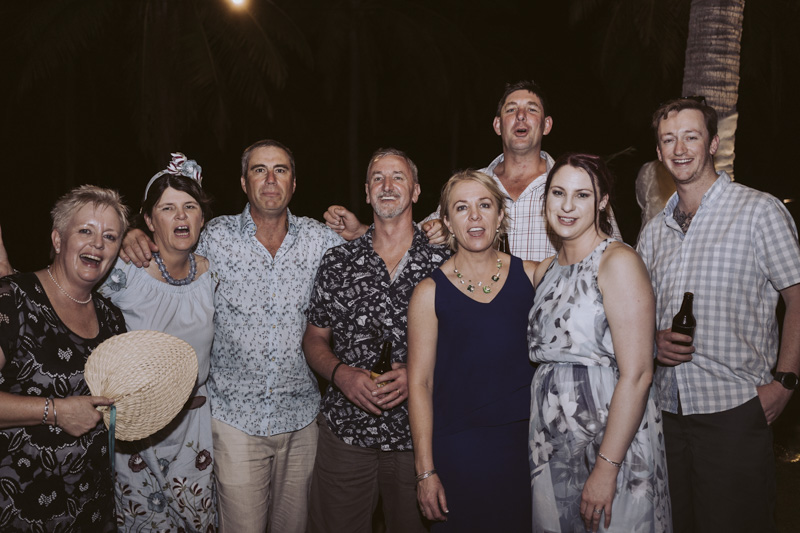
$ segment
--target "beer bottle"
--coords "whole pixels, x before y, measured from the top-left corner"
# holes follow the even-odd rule
[[[694,337],[696,322],[693,312],[693,293],[686,292],[679,312],[674,316],[672,324],[672,331],[678,333]],[[691,346],[692,342],[676,342],[676,344],[687,346]]]
[[[377,362],[371,370],[371,376],[373,379],[379,377],[383,374],[392,370],[391,362],[392,342],[391,340],[385,340],[382,346],[380,356]],[[385,386],[386,382],[376,384],[379,387]]]

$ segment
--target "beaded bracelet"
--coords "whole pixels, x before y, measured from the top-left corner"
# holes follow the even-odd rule
[[[618,468],[621,468],[622,464],[622,462],[616,462],[610,459],[603,454],[598,449],[598,456],[612,465]]]
[[[417,483],[418,483],[423,480],[436,474],[438,472],[434,469],[423,472],[415,477]]]
[[[57,412],[54,398],[51,398],[52,410],[53,408],[54,421],[53,425],[54,427],[58,427],[57,418]]]
[[[50,398],[48,397],[49,398],[45,398],[45,403],[43,415],[42,420],[42,425],[46,425],[47,424],[47,420],[49,408]]]
[[[344,362],[340,361],[340,362],[336,364],[333,370],[331,375],[330,382],[332,386],[336,387],[334,380],[335,375],[338,369],[341,365],[345,364]]]

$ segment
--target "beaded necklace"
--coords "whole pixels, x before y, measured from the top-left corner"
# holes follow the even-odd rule
[[[194,254],[190,253],[189,256],[190,269],[187,277],[179,280],[174,279],[167,270],[159,253],[154,251],[153,256],[162,276],[167,283],[174,286],[181,286],[190,284],[194,281],[196,274],[196,261],[194,257]]]
[[[453,260],[454,269],[452,269],[462,285],[467,284],[466,290],[471,293],[473,293],[476,287],[482,287],[483,293],[490,294],[493,286],[500,278],[500,273],[502,266],[502,260],[496,256],[497,264],[497,271],[491,278],[491,284],[485,284],[481,281],[477,281],[477,286],[473,284],[471,279],[468,280],[468,284],[464,281],[462,273],[457,270],[455,263],[455,257]]]

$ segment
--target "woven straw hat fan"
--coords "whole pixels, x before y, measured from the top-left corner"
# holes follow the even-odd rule
[[[198,363],[194,349],[188,343],[169,334],[153,331],[139,330],[115,336],[101,343],[88,358],[85,369],[85,379],[93,395],[115,399],[116,417],[114,432],[117,439],[129,441],[145,438],[162,429],[179,413],[191,393],[197,377]],[[110,429],[110,407],[99,406],[106,426]]]

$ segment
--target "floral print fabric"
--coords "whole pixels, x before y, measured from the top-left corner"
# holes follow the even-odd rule
[[[240,215],[217,217],[208,224],[201,235],[196,253],[209,258],[215,289],[214,339],[211,357],[211,370],[208,382],[213,417],[249,435],[270,436],[302,429],[313,422],[319,411],[319,388],[302,350],[302,340],[307,322],[305,316],[316,272],[324,253],[345,240],[324,224],[306,217],[297,217],[288,212],[288,232],[274,257],[256,237],[256,227],[248,204]]]
[[[0,429],[0,531],[84,531],[101,532],[113,527],[113,497],[108,449],[108,432],[101,421],[94,429],[76,439],[58,427],[42,425]],[[71,332],[58,317],[35,274],[28,273],[9,276],[0,280],[0,345],[7,361],[0,372],[0,391],[23,396],[41,397],[43,410],[45,397],[64,398],[79,395],[90,395],[83,373],[87,358],[94,348],[107,338],[126,331],[120,311],[95,294],[94,303],[100,329],[98,337],[85,339]]]
[[[393,344],[391,361],[403,363],[407,362],[407,317],[409,301],[415,286],[449,257],[449,252],[441,247],[430,245],[424,233],[416,226],[412,245],[398,266],[395,278],[391,280],[385,264],[372,247],[372,226],[363,236],[349,243],[333,248],[326,253],[319,268],[307,314],[309,323],[321,328],[331,328],[334,352],[339,359],[351,366],[370,370],[378,360],[383,340],[391,340]],[[329,385],[321,404],[321,410],[332,432],[347,444],[386,451],[408,451],[412,450],[407,401],[377,417],[355,406],[339,389]]]
[[[529,445],[533,498],[534,532],[543,533],[585,532],[579,510],[583,487],[598,458],[597,454],[604,437],[610,403],[619,375],[610,332],[597,282],[597,272],[601,255],[612,240],[604,240],[587,258],[577,264],[561,266],[555,258],[537,289],[530,317],[528,336],[531,360],[540,363],[533,380]],[[612,507],[612,520],[609,530],[600,525],[600,531],[619,532],[671,532],[671,520],[661,414],[651,390],[641,424],[624,458]]]
[[[115,457],[117,474],[115,482],[117,521],[120,530],[128,531],[153,530],[199,532],[216,531],[217,519],[213,465],[210,402],[191,410],[183,410],[164,428],[150,437],[134,442],[117,441]],[[172,286],[155,279],[143,269],[118,261],[100,291],[121,309],[129,330],[155,330],[171,334],[187,342],[194,348],[198,361],[198,376],[192,396],[207,396],[205,383],[209,373],[210,350],[213,339],[214,283],[209,271],[188,285]]]

